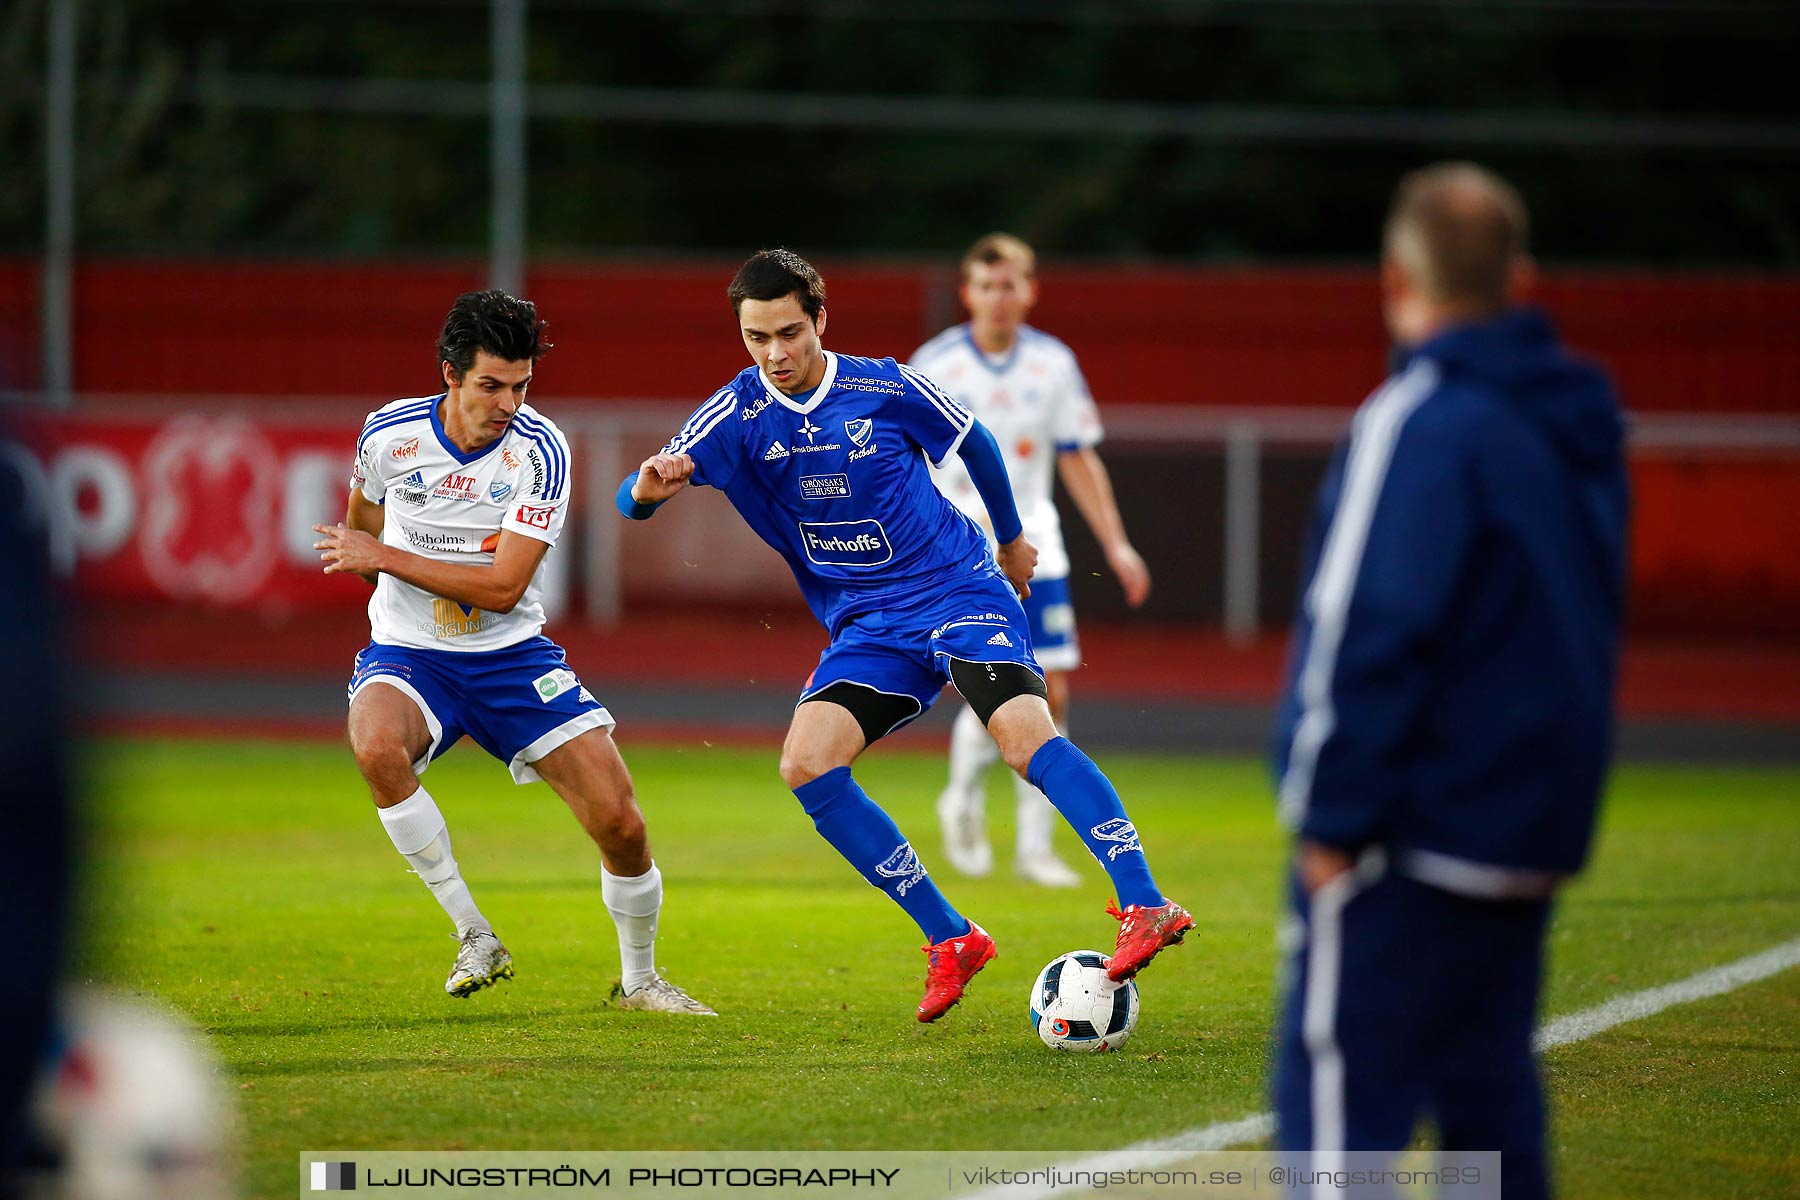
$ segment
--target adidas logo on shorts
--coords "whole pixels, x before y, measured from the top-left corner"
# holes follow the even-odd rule
[[[1004,631],[997,631],[990,639],[989,637],[987,644],[1007,647],[1011,648],[1013,644]]]

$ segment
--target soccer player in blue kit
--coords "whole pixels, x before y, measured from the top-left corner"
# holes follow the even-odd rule
[[[933,1022],[959,1001],[969,980],[996,954],[993,938],[950,906],[895,823],[854,781],[850,767],[868,745],[920,716],[950,681],[982,720],[1011,768],[1043,791],[1110,875],[1120,902],[1107,911],[1121,922],[1108,975],[1127,980],[1194,926],[1193,917],[1156,888],[1134,826],[1110,782],[1094,763],[1054,728],[1019,595],[1028,593],[1037,551],[1024,536],[998,445],[969,412],[925,377],[894,360],[852,357],[823,350],[826,288],[816,269],[790,250],[766,250],[743,264],[727,291],[753,364],[702,404],[667,445],[622,482],[616,501],[626,517],[643,520],[690,482],[719,488],[756,533],[787,560],[809,605],[833,638],[803,688],[782,752],[780,774],[824,838],[870,882],[907,911],[925,934],[929,973],[917,1020]],[[998,550],[991,554],[981,529],[937,491],[925,460],[941,464],[954,453],[966,465],[992,516]]]

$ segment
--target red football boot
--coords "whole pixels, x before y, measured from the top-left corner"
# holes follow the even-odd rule
[[[1109,903],[1106,912],[1121,922],[1114,952],[1107,967],[1107,976],[1114,981],[1126,981],[1143,969],[1160,950],[1179,943],[1195,923],[1190,913],[1176,903],[1167,901],[1159,907],[1127,906],[1122,913],[1116,905]]]
[[[968,983],[998,953],[993,938],[971,921],[968,933],[921,948],[928,956],[926,991],[917,1008],[917,1019],[923,1023],[933,1022],[959,1002]]]

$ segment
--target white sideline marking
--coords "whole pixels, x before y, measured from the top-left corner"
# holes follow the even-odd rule
[[[1671,1007],[1722,995],[1800,965],[1800,937],[1772,948],[1676,982],[1622,995],[1596,1006],[1555,1019],[1540,1027],[1533,1041],[1538,1052],[1588,1039],[1622,1024],[1654,1015]],[[1129,1169],[1152,1170],[1181,1161],[1194,1152],[1222,1150],[1267,1138],[1276,1130],[1274,1113],[1262,1112],[1234,1120],[1186,1130],[1168,1137],[1143,1141],[1121,1148],[1055,1164],[1062,1170],[1104,1171]],[[1042,1200],[1053,1195],[1053,1189],[996,1188],[964,1195],[960,1200]]]
[[[1624,1023],[1650,1016],[1674,1006],[1722,995],[1800,964],[1800,937],[1754,955],[1700,973],[1680,981],[1620,996],[1594,1007],[1554,1020],[1539,1028],[1533,1044],[1540,1051],[1583,1040]]]

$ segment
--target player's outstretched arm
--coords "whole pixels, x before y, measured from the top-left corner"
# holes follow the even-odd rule
[[[686,486],[694,473],[695,464],[688,454],[659,452],[643,462],[635,475],[625,477],[616,496],[616,505],[625,517],[638,520],[647,519],[656,509]]]
[[[1143,604],[1150,592],[1151,578],[1146,565],[1127,537],[1107,469],[1092,446],[1059,452],[1058,473],[1106,556],[1109,565],[1120,583],[1129,607],[1136,608]]]
[[[379,542],[365,532],[342,525],[314,525],[314,531],[324,536],[314,547],[320,551],[325,573],[349,573],[369,577],[378,573],[388,574],[437,596],[494,613],[508,613],[518,604],[549,547],[548,543],[505,529],[500,532],[492,564],[476,565],[440,561]]]

